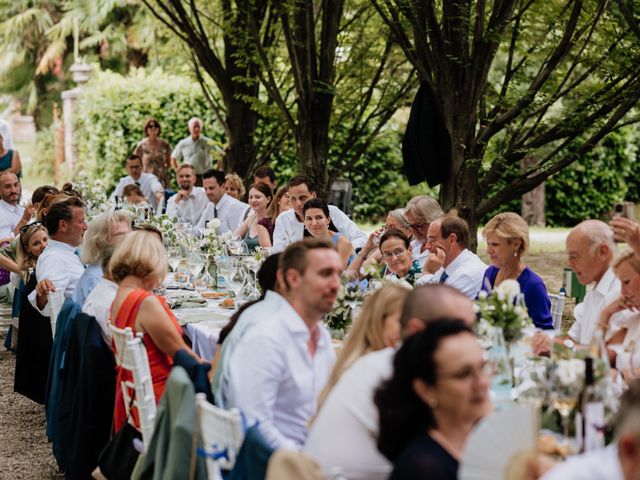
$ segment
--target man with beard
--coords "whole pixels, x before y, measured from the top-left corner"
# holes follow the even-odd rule
[[[171,197],[167,203],[167,207],[166,214],[170,217],[177,217],[179,222],[188,223],[195,226],[209,202],[204,188],[195,186],[196,180],[195,168],[189,164],[184,164],[177,168],[177,181],[180,188],[176,194]]]
[[[305,443],[309,420],[315,415],[318,395],[325,384],[335,359],[335,355],[329,332],[322,322],[324,315],[331,311],[340,287],[340,276],[343,269],[340,257],[331,242],[313,238],[290,244],[280,258],[277,275],[284,299],[252,328],[240,341],[230,359],[228,407],[238,407],[253,421],[259,422],[260,431],[269,445],[275,448],[301,448]]]
[[[19,179],[16,174],[8,171],[0,172],[0,243],[11,240],[17,236],[21,228],[28,223],[35,209],[30,206],[24,208],[18,205],[21,194],[21,184]]]

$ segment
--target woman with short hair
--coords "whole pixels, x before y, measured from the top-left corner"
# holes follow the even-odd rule
[[[109,265],[111,279],[119,285],[111,309],[111,322],[118,328],[123,329],[129,327],[135,332],[142,332],[145,347],[147,351],[156,402],[158,402],[162,394],[173,363],[173,358],[177,351],[183,349],[199,360],[198,356],[187,346],[182,337],[182,329],[163,298],[156,296],[150,292],[162,283],[167,273],[167,252],[156,234],[145,231],[134,231],[126,236],[114,252]],[[116,401],[114,415],[114,431],[118,431],[127,420],[122,390],[119,387],[116,391]],[[118,369],[116,385],[120,385],[122,381],[131,380],[129,371]]]

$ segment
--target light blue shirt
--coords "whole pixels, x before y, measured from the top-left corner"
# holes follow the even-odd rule
[[[77,283],[76,287],[72,296],[72,300],[77,304],[81,306],[83,305],[85,300],[91,291],[96,287],[103,275],[102,267],[97,264],[91,264],[84,270]]]

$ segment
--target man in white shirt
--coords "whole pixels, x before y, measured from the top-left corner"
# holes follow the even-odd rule
[[[274,253],[282,251],[287,245],[300,240],[304,237],[303,208],[306,201],[317,196],[311,179],[305,176],[299,175],[289,180],[289,195],[292,208],[280,214],[277,218],[273,238],[273,246],[270,252]],[[364,232],[360,231],[352,220],[337,207],[329,204],[329,209],[331,221],[338,231],[350,240],[355,249],[361,249],[365,244],[368,237]]]
[[[457,216],[449,215],[444,215],[431,223],[429,227],[427,241],[429,245],[430,254],[423,267],[424,275],[418,279],[417,284],[422,285],[429,283],[444,283],[455,288],[465,295],[472,299],[476,298],[481,288],[483,278],[487,265],[475,254],[467,249],[470,234],[466,222]]]
[[[193,116],[188,122],[189,136],[179,141],[171,155],[171,163],[174,169],[177,169],[177,161],[183,159],[185,164],[189,164],[194,167],[196,176],[196,186],[203,186],[203,174],[208,170],[212,168],[213,164],[211,153],[210,139],[202,135],[202,119]]]
[[[279,263],[278,281],[284,288],[283,296],[285,300],[280,302],[267,318],[263,318],[244,336],[230,360],[229,390],[228,401],[230,407],[238,407],[253,420],[258,421],[260,430],[269,445],[275,448],[301,448],[306,439],[309,420],[315,415],[317,398],[327,379],[335,359],[335,355],[330,335],[322,322],[323,316],[332,310],[340,287],[340,276],[343,269],[339,255],[332,243],[319,239],[309,238],[291,245],[283,253]]]
[[[123,193],[124,187],[128,185],[135,184],[139,186],[150,206],[156,211],[162,204],[164,197],[164,188],[156,176],[150,173],[143,172],[142,159],[137,155],[133,154],[128,157],[125,163],[126,169],[129,175],[121,178],[113,193],[111,194],[111,198],[122,197]]]
[[[0,243],[3,243],[16,237],[23,226],[27,225],[34,212],[34,208],[30,206],[24,208],[18,205],[21,194],[21,184],[19,179],[16,174],[8,171],[0,172]]]
[[[220,225],[218,228],[218,233],[223,233],[227,231],[235,231],[241,223],[244,215],[245,210],[249,207],[246,203],[240,201],[230,196],[225,193],[225,175],[223,171],[219,170],[209,170],[203,174],[203,183],[205,192],[209,202],[207,206],[204,210],[198,222],[198,227],[202,229],[206,228],[208,222],[215,218],[220,219]]]
[[[393,359],[396,349],[391,347],[362,356],[345,372],[326,398],[310,428],[309,435],[303,450],[317,460],[327,476],[333,468],[340,468],[343,475],[351,480],[381,480],[389,477],[393,465],[377,450],[378,422],[378,411],[373,401],[374,390],[393,374]],[[476,322],[471,300],[452,288],[440,283],[417,288],[412,291],[405,302],[401,318],[401,334],[403,339],[424,329],[428,322],[444,317],[459,318],[470,324]]]
[[[195,187],[196,178],[195,169],[191,164],[184,164],[177,168],[176,174],[177,178],[177,182],[180,188],[177,193],[170,198],[167,203],[166,214],[172,218],[177,217],[180,222],[187,223],[196,226],[204,210],[209,203],[205,190],[201,187]]]
[[[47,293],[62,289],[65,297],[71,297],[84,270],[84,266],[80,260],[78,247],[81,243],[87,227],[84,215],[84,205],[79,198],[72,196],[65,200],[52,203],[44,221],[50,236],[48,245],[38,259],[36,266],[36,274],[38,281],[35,290],[28,296],[29,302],[44,315],[49,317],[49,312],[44,310],[48,300]]]

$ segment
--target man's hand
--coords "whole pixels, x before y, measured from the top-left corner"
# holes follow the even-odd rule
[[[610,225],[614,234],[614,239],[617,241],[624,241],[638,254],[640,254],[640,225],[636,222],[624,217],[615,217],[610,221]]]
[[[550,356],[552,344],[552,340],[550,337],[543,333],[536,331],[533,337],[532,342],[532,353],[537,356]]]
[[[178,203],[189,196],[189,192],[186,192],[188,191],[180,189],[175,195],[176,199],[176,203]]]
[[[442,268],[446,259],[446,254],[444,250],[435,246],[435,251],[431,249],[427,260],[424,265],[423,272],[434,274],[441,268]]]
[[[56,290],[55,285],[48,279],[42,279],[36,286],[36,294],[39,296],[45,296],[50,292],[55,292]]]

